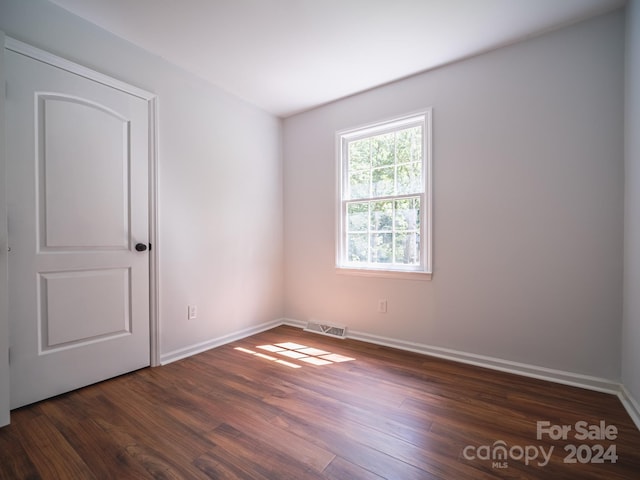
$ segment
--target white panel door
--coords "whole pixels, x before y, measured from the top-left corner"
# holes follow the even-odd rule
[[[7,134],[7,188],[9,221],[9,299],[11,407],[15,408],[146,366],[150,364],[149,312],[149,250],[137,251],[148,245],[148,211],[149,127],[147,102],[140,98],[12,51],[6,51],[7,86],[6,116]]]

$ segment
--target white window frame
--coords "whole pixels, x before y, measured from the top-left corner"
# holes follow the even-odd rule
[[[432,109],[428,108],[413,113],[337,132],[336,139],[337,221],[336,230],[336,272],[342,274],[430,280],[433,272],[433,244],[432,171]],[[424,191],[418,194],[421,198],[420,227],[420,264],[407,266],[376,264],[355,264],[347,261],[347,222],[346,206],[350,199],[344,198],[348,188],[347,144],[351,141],[400,129],[405,126],[421,124],[423,131],[423,166],[422,170]]]

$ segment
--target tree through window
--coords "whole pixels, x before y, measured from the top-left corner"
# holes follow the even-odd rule
[[[431,272],[430,244],[431,240],[430,190],[431,179],[430,148],[430,110],[419,114],[340,133],[339,137],[340,199],[340,215],[338,255],[338,267],[370,270]]]

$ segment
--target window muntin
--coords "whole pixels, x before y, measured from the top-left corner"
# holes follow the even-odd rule
[[[430,110],[420,114],[345,132],[339,134],[340,216],[337,263],[340,268],[369,270],[430,272],[430,238],[431,230],[429,210],[430,157],[429,153],[430,125]]]

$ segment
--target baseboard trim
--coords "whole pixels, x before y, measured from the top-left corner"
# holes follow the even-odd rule
[[[516,362],[488,356],[469,353],[456,350],[395,339],[347,329],[347,338],[440,358],[491,369],[563,384],[616,395],[620,392],[621,383],[607,379],[585,375]],[[304,328],[307,322],[289,318],[283,318],[282,323],[293,327]]]
[[[618,397],[638,429],[640,431],[640,403],[635,399],[624,385],[621,385],[618,393]]]
[[[481,367],[553,382],[611,394],[618,394],[620,390],[620,384],[611,380],[543,367],[482,355],[475,354],[444,348],[378,336],[362,332],[348,331],[348,337],[353,339],[436,357]]]
[[[303,329],[306,327],[307,323],[299,320],[287,318],[283,318],[282,321],[282,325],[285,325],[298,328]]]
[[[640,404],[621,383],[607,379],[548,368],[450,349],[411,342],[360,332],[347,330],[347,338],[449,360],[499,371],[605,393],[617,396],[639,430],[640,430]],[[304,329],[306,322],[290,318],[281,318],[187,347],[169,352],[160,356],[161,366],[232,342],[283,325]]]
[[[283,318],[275,320],[251,327],[203,342],[169,352],[160,356],[160,365],[165,365],[229,343],[257,334],[284,324]]]

